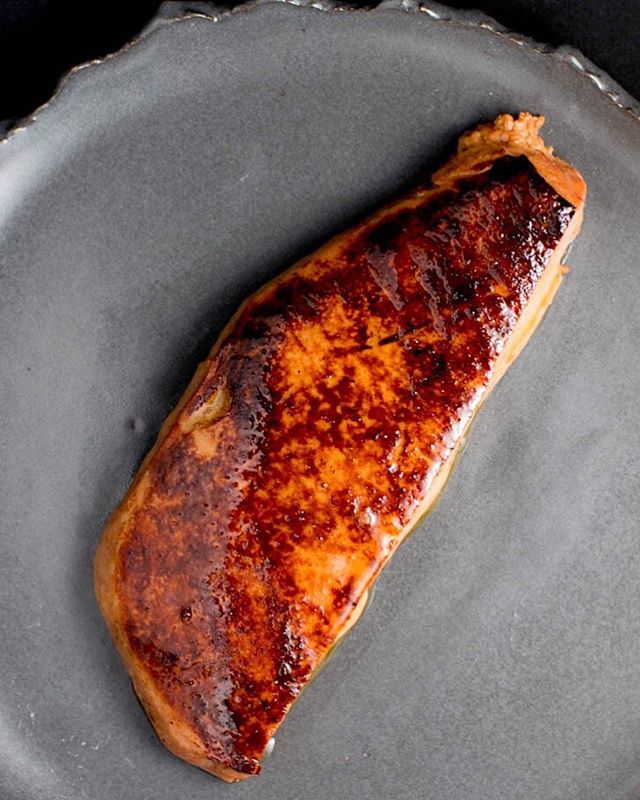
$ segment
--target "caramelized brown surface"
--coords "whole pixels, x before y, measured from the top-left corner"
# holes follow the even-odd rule
[[[451,454],[490,381],[496,360],[575,214],[575,207],[550,186],[526,158],[502,157],[488,170],[436,192],[421,192],[333,242],[251,298],[214,351],[117,516],[117,545],[110,552],[109,589],[117,600],[118,619],[109,622],[155,725],[168,740],[157,708],[171,708],[172,724],[184,727],[206,766],[207,758],[247,775],[256,772],[265,746],[310,675],[348,623],[349,616],[420,510],[438,473]]]

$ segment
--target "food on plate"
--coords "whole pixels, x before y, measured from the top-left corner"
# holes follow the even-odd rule
[[[392,203],[304,259],[250,297],[233,318],[194,377],[107,526],[94,563],[98,602],[144,707],[161,740],[176,755],[230,782],[258,773],[265,749],[297,696],[334,645],[360,615],[370,586],[400,542],[435,502],[475,412],[531,336],[563,279],[562,257],[581,224],[586,185],[577,170],[555,157],[538,135],[543,119],[524,113],[515,120],[506,114],[461,136],[457,154],[432,176],[431,185]]]

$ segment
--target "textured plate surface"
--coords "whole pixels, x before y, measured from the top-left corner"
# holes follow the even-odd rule
[[[156,27],[142,41],[103,64],[78,71],[35,121],[0,146],[1,549],[0,796],[8,800],[234,798],[273,800],[348,798],[459,800],[612,800],[640,798],[640,426],[638,420],[640,124],[568,63],[481,28],[398,11],[340,13],[277,5],[239,13],[217,23],[198,17]],[[500,112],[521,109],[546,114],[545,136],[586,176],[590,189],[585,226],[571,254],[572,271],[534,340],[482,411],[438,509],[400,550],[380,580],[371,608],[287,719],[260,779],[229,787],[173,758],[160,746],[135,698],[96,608],[91,587],[91,559],[103,525],[184,384],[238,303],[265,280],[386,197],[436,158],[463,129]]]

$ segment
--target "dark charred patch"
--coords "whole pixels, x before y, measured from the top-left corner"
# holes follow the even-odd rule
[[[334,603],[334,607],[339,610],[352,603],[353,593],[353,581],[351,580],[338,589],[333,589]]]
[[[399,238],[402,234],[409,215],[405,213],[400,213],[392,219],[379,223],[367,231],[364,242],[364,248],[358,250],[361,252],[366,251],[367,246],[378,249],[383,252],[387,252],[394,248]]]
[[[460,281],[454,284],[452,288],[451,297],[452,303],[457,304],[466,303],[475,299],[479,286],[479,281],[472,279],[467,281]]]
[[[401,335],[397,332],[387,336],[380,339],[378,343],[381,346],[394,343],[398,341]]]

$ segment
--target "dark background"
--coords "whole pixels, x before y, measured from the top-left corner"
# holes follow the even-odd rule
[[[75,0],[0,0],[0,73],[3,77],[0,93],[0,119],[18,119],[28,114],[50,96],[60,76],[74,65],[103,55],[120,47],[145,25],[159,6],[158,0],[95,2]],[[461,8],[480,8],[511,29],[545,42],[574,45],[636,97],[640,97],[640,0],[449,0],[448,5]],[[238,3],[219,3],[222,8]]]

